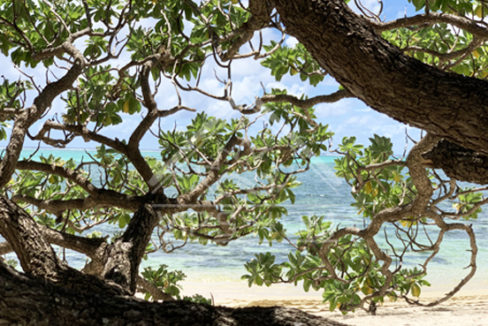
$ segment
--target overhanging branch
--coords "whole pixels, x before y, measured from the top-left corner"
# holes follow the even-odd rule
[[[38,208],[43,209],[52,214],[60,214],[65,211],[74,209],[81,210],[85,210],[106,207],[116,207],[132,211],[136,211],[143,200],[144,197],[128,196],[109,190],[104,190],[96,196],[89,196],[85,198],[66,199],[66,200],[58,199],[39,199],[24,195],[14,195],[12,199],[17,202],[22,202],[37,206]]]
[[[486,133],[488,118],[486,111],[486,100],[488,96],[488,81],[478,79],[447,72],[425,64],[402,53],[401,50],[384,40],[376,31],[378,27],[353,12],[343,0],[300,0],[294,1],[272,0],[289,34],[295,36],[307,49],[322,67],[350,92],[378,112],[384,113],[397,120],[425,130],[436,136],[445,138],[462,146],[488,155],[488,140]],[[476,27],[480,32],[482,27]]]
[[[431,13],[401,18],[388,22],[372,22],[373,25],[376,31],[380,32],[398,28],[425,25],[433,25],[439,23],[445,23],[462,29],[482,39],[488,39],[488,26],[484,23],[474,21],[470,19],[459,16],[443,13],[429,12]]]
[[[422,155],[425,159],[430,160],[432,168],[441,168],[449,177],[459,180],[481,184],[488,184],[488,156],[476,152],[453,143],[446,140],[440,140],[431,151],[427,152]]]

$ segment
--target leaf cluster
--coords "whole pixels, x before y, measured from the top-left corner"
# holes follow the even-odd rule
[[[198,294],[191,296],[182,296],[181,293],[182,288],[178,283],[184,280],[186,276],[182,271],[178,270],[169,271],[167,265],[161,264],[156,270],[151,267],[144,268],[142,275],[145,279],[158,289],[164,293],[179,300],[183,300],[197,303],[208,304],[212,304],[212,300],[204,297]],[[151,299],[152,295],[150,292],[145,292],[145,300]]]

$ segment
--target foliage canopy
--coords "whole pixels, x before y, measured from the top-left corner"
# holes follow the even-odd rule
[[[242,277],[250,284],[302,283],[305,290],[322,290],[324,301],[345,312],[360,308],[374,312],[377,301],[401,298],[417,304],[429,263],[438,252],[446,232],[461,229],[471,243],[470,271],[450,293],[431,304],[442,302],[456,293],[475,273],[477,248],[470,220],[475,219],[486,200],[482,192],[487,187],[462,188],[454,177],[424,156],[445,139],[431,131],[400,158],[394,156],[390,139],[375,134],[367,147],[356,143],[355,137],[346,138],[334,149],[327,144],[333,133],[316,119],[314,106],[351,97],[364,98],[347,85],[340,86],[335,93],[316,96],[292,95],[285,89],[265,88],[251,101],[237,93],[232,71],[241,64],[256,64],[268,68],[275,81],[290,77],[318,88],[329,73],[336,76],[301,39],[291,48],[286,41],[290,37],[284,1],[185,0],[151,1],[136,0],[26,1],[0,1],[0,50],[17,68],[20,77],[13,79],[4,76],[0,88],[0,139],[9,138],[0,167],[0,181],[6,202],[15,202],[26,210],[25,219],[34,221],[29,229],[16,229],[13,213],[0,217],[0,233],[7,241],[0,246],[0,253],[15,251],[24,272],[63,284],[65,266],[49,248],[51,243],[77,251],[91,258],[82,275],[94,275],[125,293],[134,294],[137,288],[156,301],[180,297],[177,283],[184,275],[166,270],[166,266],[138,273],[142,257],[156,250],[177,251],[171,239],[223,245],[249,234],[257,234],[261,241],[289,241],[295,248],[286,262],[277,262],[272,253],[260,254],[246,264],[247,274]],[[331,4],[346,17],[355,17],[384,40],[398,47],[400,54],[423,62],[436,71],[450,72],[479,80],[488,78],[487,29],[488,8],[484,1],[451,0],[409,1],[417,11],[414,15],[384,23],[381,12],[375,12],[354,1],[358,14],[353,14],[342,1],[309,1],[326,12]],[[350,183],[355,206],[366,222],[364,229],[334,227],[321,216],[303,216],[304,228],[292,239],[279,220],[287,212],[282,203],[295,201],[296,175],[309,170],[311,159],[333,149],[337,153],[336,174]],[[21,151],[27,138],[40,144],[66,149],[76,138],[98,147],[84,161],[66,160],[54,156],[22,158]],[[146,137],[156,137],[161,157],[144,157],[140,147]],[[408,251],[428,252],[425,263],[414,269],[403,265]],[[125,121],[135,121],[126,138],[111,137],[111,129],[129,125]],[[102,223],[110,223],[121,230],[108,236],[91,230]],[[169,126],[167,120],[191,115],[192,119],[184,129]],[[393,91],[399,96],[413,97],[411,84]],[[252,182],[244,186],[234,180],[237,174],[247,176]],[[27,241],[22,232],[34,237],[33,228],[43,245]],[[215,109],[229,111],[228,119],[211,116]],[[30,259],[35,251],[45,256],[41,265]],[[378,242],[378,233],[385,229],[386,245]],[[186,99],[199,95],[200,106]],[[60,267],[48,266],[46,260],[58,261]],[[153,232],[159,235],[158,243],[151,242]],[[204,81],[214,78],[211,88]]]

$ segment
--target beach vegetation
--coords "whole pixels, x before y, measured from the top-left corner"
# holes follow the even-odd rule
[[[246,236],[254,236],[259,243],[289,242],[291,251],[283,262],[271,253],[261,253],[245,264],[246,274],[242,277],[250,286],[289,283],[322,293],[324,303],[345,313],[362,308],[372,313],[387,299],[431,306],[453,297],[476,273],[477,244],[470,221],[476,219],[485,203],[488,180],[488,140],[486,136],[488,87],[487,25],[488,7],[484,1],[466,0],[404,1],[415,8],[414,14],[385,22],[383,1],[376,9],[368,9],[358,1],[330,0],[208,0],[204,1],[82,0],[0,1],[0,52],[11,67],[0,80],[0,139],[6,140],[0,163],[0,255],[15,253],[16,260],[0,258],[0,324],[90,325],[283,324],[306,320],[309,325],[328,325],[326,320],[295,311],[282,318],[280,308],[233,309],[212,306],[212,300],[201,296],[183,297],[180,285],[186,274],[166,265],[141,268],[141,262],[157,250],[170,254],[191,242],[221,246]],[[336,156],[335,173],[350,185],[354,208],[363,219],[363,226],[332,225],[323,211],[303,218],[303,229],[291,235],[281,221],[288,214],[286,205],[295,203],[299,175],[309,170],[314,158],[328,153]],[[372,134],[368,144],[359,144],[352,131],[336,147],[332,143],[333,130],[318,117],[321,107],[348,98],[358,99],[379,112],[424,131],[423,136],[408,141],[404,153],[395,153],[390,138]],[[447,295],[428,303],[420,300],[429,266],[452,231],[462,235],[469,244],[467,272]],[[39,154],[41,146],[65,150],[77,144],[89,149],[81,159]],[[68,249],[86,256],[86,263],[75,268],[64,258]],[[267,69],[268,83],[243,82],[258,69]],[[307,86],[308,93],[286,88],[286,79]],[[147,156],[142,148],[151,141],[159,154]],[[412,252],[424,254],[422,263],[408,261]],[[39,147],[29,155],[23,154],[28,143]],[[139,292],[147,301],[133,298]]]

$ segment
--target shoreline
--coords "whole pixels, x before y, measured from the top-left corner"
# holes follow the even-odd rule
[[[473,284],[468,288],[462,289],[452,298],[436,306],[430,307],[411,305],[402,300],[391,302],[386,298],[384,303],[378,305],[377,314],[373,316],[361,310],[344,315],[339,311],[330,312],[328,304],[321,301],[321,292],[304,292],[301,287],[288,284],[279,284],[268,287],[248,287],[246,281],[239,281],[226,278],[219,280],[204,279],[188,280],[181,283],[184,295],[192,295],[197,293],[213,299],[215,305],[231,307],[241,307],[260,306],[264,307],[281,306],[298,309],[349,325],[390,325],[401,326],[424,325],[461,326],[465,325],[474,326],[488,325],[488,287],[478,284]],[[424,289],[419,301],[426,304],[442,296],[445,292],[436,288],[428,290]]]
[[[376,315],[371,315],[362,310],[343,315],[338,311],[330,312],[327,305],[320,302],[320,300],[302,300],[298,301],[286,300],[273,300],[251,301],[246,305],[231,303],[224,305],[232,307],[253,306],[273,306],[277,305],[300,309],[306,312],[349,325],[353,326],[372,325],[381,325],[410,326],[414,325],[431,326],[482,326],[487,325],[488,319],[488,293],[476,296],[458,296],[438,305],[431,307],[426,307],[410,305],[403,301],[393,302],[386,302],[378,306]]]
[[[242,298],[244,300],[256,298],[282,299],[288,297],[308,299],[313,298],[321,299],[321,292],[312,290],[305,292],[301,284],[296,285],[290,284],[274,284],[269,287],[253,285],[249,287],[247,281],[240,278],[244,271],[224,271],[202,272],[191,271],[186,273],[187,277],[181,284],[185,295],[189,295],[197,293],[208,297],[212,296],[217,300],[229,300]],[[432,286],[423,286],[420,298],[431,299],[442,296],[446,293],[450,292],[462,278],[462,276],[449,275],[445,275],[431,276],[429,280]],[[486,276],[479,271],[455,296],[458,297],[467,297],[483,295],[488,296],[488,278],[482,276]]]

